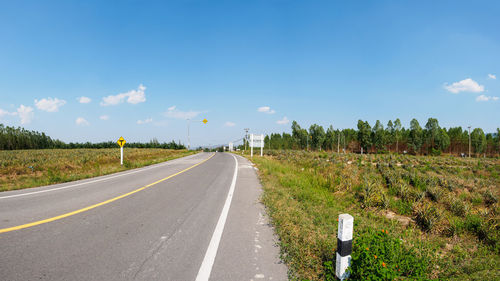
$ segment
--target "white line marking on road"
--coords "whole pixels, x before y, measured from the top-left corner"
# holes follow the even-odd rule
[[[197,276],[195,281],[208,281],[210,276],[211,272],[216,256],[218,248],[222,235],[225,224],[231,203],[235,187],[237,177],[238,167],[238,161],[236,157],[231,154],[235,161],[235,166],[234,173],[230,188],[223,208],[213,234],[201,265]]]
[[[130,172],[112,176],[110,176],[100,179],[93,180],[61,187],[44,190],[31,192],[12,195],[0,197],[0,201],[2,199],[12,198],[31,195],[48,192],[66,189],[68,188],[80,186],[88,184],[93,183],[109,180],[115,178],[132,174],[142,172],[148,170],[165,166],[171,164],[171,161],[179,159],[185,159],[184,156],[183,158],[179,158],[168,161],[149,167],[141,168],[138,170],[132,171]],[[192,158],[191,155],[189,156],[185,156]],[[196,155],[198,154],[193,154]]]

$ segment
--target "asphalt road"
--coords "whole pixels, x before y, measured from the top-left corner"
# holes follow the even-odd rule
[[[255,280],[287,280],[287,268],[279,261],[279,254],[272,228],[268,224],[263,207],[258,200],[261,190],[254,168],[245,158],[225,153],[202,153],[152,166],[96,178],[64,184],[0,193],[0,280]]]

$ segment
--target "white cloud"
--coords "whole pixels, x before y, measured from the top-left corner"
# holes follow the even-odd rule
[[[154,120],[152,118],[148,118],[144,120],[139,120],[138,119],[137,124],[145,124],[150,123]]]
[[[32,120],[34,117],[34,115],[33,108],[29,106],[20,105],[18,109],[17,107],[17,114],[19,117],[22,125],[23,124],[29,124]]]
[[[493,96],[492,96],[481,95],[476,98],[476,101],[480,102],[487,101],[491,101],[489,100],[495,101],[499,100],[499,97]]]
[[[86,104],[91,102],[91,99],[87,97],[83,96],[78,98],[79,103],[81,103]]]
[[[9,112],[2,109],[0,109],[0,118],[4,117],[2,116],[6,116],[10,115],[13,116],[17,115],[17,112]]]
[[[109,116],[107,115],[102,115],[98,118],[101,120],[109,120]]]
[[[191,119],[199,115],[201,112],[189,110],[190,111],[182,111],[177,109],[176,106],[172,106],[168,108],[168,109],[164,114],[166,117],[178,119]]]
[[[228,121],[226,122],[225,122],[224,126],[229,127],[234,127],[236,124],[233,122]]]
[[[445,85],[444,88],[450,92],[457,94],[457,93],[462,92],[471,92],[476,93],[483,92],[484,90],[484,86],[479,84],[475,81],[469,78],[468,78],[457,82],[456,82],[451,85]]]
[[[90,125],[90,123],[85,119],[81,117],[78,117],[75,122],[77,125],[86,126]]]
[[[268,106],[263,106],[261,107],[260,107],[256,110],[259,112],[261,112],[269,114],[274,114],[275,112],[276,111],[272,109]]]
[[[289,123],[289,120],[285,115],[282,119],[277,121],[276,123],[281,125],[285,125]]]
[[[57,98],[53,98],[55,99],[48,97],[50,98],[45,99],[45,98],[39,101],[35,99],[35,104],[38,109],[41,110],[49,112],[56,112],[60,109],[58,108],[62,106],[67,103],[66,102],[65,100],[60,100]]]
[[[118,95],[112,95],[105,97],[103,97],[101,102],[100,105],[103,106],[116,105],[120,103],[124,102],[125,98],[127,98],[126,101],[131,104],[135,104],[139,103],[144,102],[146,101],[145,92],[146,88],[144,85],[140,84],[137,90],[130,90],[129,92],[117,94]]]
[[[496,75],[492,74],[488,74],[488,78],[491,79],[496,80]]]

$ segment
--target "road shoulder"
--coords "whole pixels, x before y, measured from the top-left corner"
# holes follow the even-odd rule
[[[262,192],[262,187],[252,163],[243,157],[236,156],[239,164],[235,192],[214,265],[210,279],[215,280],[287,280],[287,267],[281,261],[279,255],[279,248],[274,231],[268,220],[264,206],[260,201],[260,196]]]

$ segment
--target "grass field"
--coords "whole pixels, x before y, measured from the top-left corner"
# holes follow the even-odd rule
[[[293,151],[284,152],[272,151],[262,158],[254,156],[252,161],[257,165],[264,188],[263,201],[267,208],[280,240],[283,260],[289,265],[291,279],[306,280],[333,280],[338,215],[345,212],[353,215],[355,220],[351,276],[357,280],[441,279],[472,280],[500,280],[500,209],[498,201],[500,189],[500,159],[463,159],[451,157],[421,157],[397,155],[364,155]]]
[[[124,148],[124,165],[120,166],[120,151],[117,147],[116,149],[59,149],[25,150],[0,151],[0,191],[13,190],[71,181],[103,175],[162,162],[196,153],[196,151],[179,150]]]

